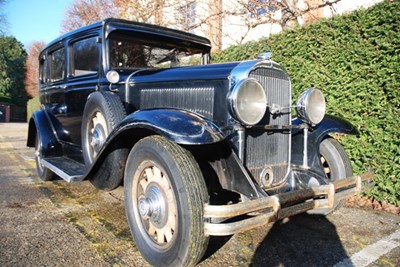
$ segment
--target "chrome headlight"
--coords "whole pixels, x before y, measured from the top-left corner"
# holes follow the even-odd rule
[[[113,70],[111,70],[106,73],[106,77],[108,81],[109,82],[113,84],[115,84],[119,82],[120,78],[120,77],[117,71]]]
[[[312,125],[315,125],[321,122],[324,117],[326,109],[326,105],[324,96],[322,92],[318,89],[314,88],[311,88],[301,94],[297,101],[296,108],[297,113],[301,120]]]
[[[228,98],[231,112],[232,116],[239,121],[248,126],[254,125],[261,121],[266,111],[267,105],[267,97],[264,89],[260,83],[256,80],[252,78],[248,78],[241,81],[235,85]]]

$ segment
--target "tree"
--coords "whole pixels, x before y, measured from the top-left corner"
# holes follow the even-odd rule
[[[63,32],[68,31],[108,17],[117,17],[142,22],[165,26],[207,36],[212,42],[213,49],[218,50],[222,48],[222,43],[242,43],[246,41],[256,39],[308,21],[322,17],[322,9],[326,7],[333,7],[339,0],[75,0],[66,13],[66,17],[63,23]],[[263,27],[263,36],[253,30],[258,27]]]
[[[112,0],[74,0],[74,2],[69,6],[65,12],[64,18],[62,22],[61,28],[62,33],[68,32],[77,28],[88,25],[95,22],[109,17],[113,17],[117,15],[117,9],[114,4]]]
[[[220,49],[222,44],[222,38],[230,40],[238,44],[249,40],[250,35],[254,33],[253,29],[263,25],[264,29],[268,25],[276,29],[280,30],[307,22],[315,19],[319,19],[322,15],[322,8],[330,7],[342,0],[167,0],[165,6],[176,9],[168,16],[164,16],[163,24],[172,27],[187,31],[203,34],[207,36],[211,41],[214,48]],[[257,38],[262,37],[257,34]]]
[[[209,0],[209,6],[211,11],[206,19],[198,20],[196,27],[201,27],[201,23],[209,25],[209,38],[217,44],[222,44],[221,38],[229,39],[238,44],[245,42],[245,41],[261,37],[258,33],[257,36],[250,36],[256,32],[252,30],[258,27],[263,27],[264,34],[275,33],[284,29],[299,25],[316,19],[320,19],[323,15],[323,8],[330,7],[332,12],[334,12],[333,5],[342,0],[228,0],[220,1]],[[236,30],[230,31],[226,30],[227,26]]]
[[[24,49],[22,44],[14,37],[10,36],[1,36],[0,39],[0,96],[10,99],[13,104],[22,105],[26,103],[26,94],[24,86],[25,67],[26,53]]]
[[[141,0],[113,0],[114,4],[118,8],[117,12],[118,12],[117,16],[120,18],[137,21],[140,22],[157,24],[158,25],[163,25],[163,8],[165,7],[166,1],[162,0],[149,0],[145,1]]]
[[[4,5],[6,1],[4,0],[0,0],[0,33],[1,35],[5,33],[8,24],[6,16],[4,12]]]
[[[42,41],[36,41],[31,43],[28,47],[28,54],[26,60],[26,66],[25,85],[25,89],[29,97],[33,97],[38,95],[39,91],[38,90],[39,86],[38,82],[39,78],[39,62],[38,58],[41,51],[45,46],[46,43]]]

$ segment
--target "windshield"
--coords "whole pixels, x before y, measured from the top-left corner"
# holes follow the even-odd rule
[[[201,65],[204,55],[204,51],[196,48],[180,47],[170,44],[164,44],[160,42],[156,43],[152,43],[148,41],[144,42],[145,41],[127,39],[122,37],[114,37],[109,39],[109,55],[110,69],[124,70],[128,70],[146,68],[166,68],[186,66]]]

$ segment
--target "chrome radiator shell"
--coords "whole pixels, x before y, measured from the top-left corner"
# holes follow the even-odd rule
[[[277,187],[285,182],[289,172],[291,144],[291,133],[287,126],[284,130],[275,129],[267,130],[263,128],[253,127],[246,130],[246,136],[244,161],[245,165],[252,175],[255,180],[263,187]],[[265,116],[259,125],[286,126],[291,125],[291,111],[290,107],[292,102],[291,95],[291,84],[290,79],[286,73],[282,70],[273,68],[259,67],[250,71],[249,77],[254,78],[260,82],[266,90],[268,105],[269,107]],[[271,112],[271,105],[278,106],[282,108],[281,112],[273,114]]]

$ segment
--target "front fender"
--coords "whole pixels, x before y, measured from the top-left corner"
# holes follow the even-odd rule
[[[330,133],[337,133],[355,135],[359,135],[359,132],[351,123],[344,119],[336,116],[330,115],[325,115],[325,116],[321,123],[312,128],[309,134],[309,138],[317,142],[321,142],[324,137]],[[299,118],[295,118],[292,122],[292,125],[298,125],[305,124]],[[295,136],[299,134],[302,135],[302,131],[293,135]]]
[[[163,136],[172,141],[178,144],[187,145],[191,145],[210,144],[218,142],[224,139],[224,135],[214,123],[207,119],[191,112],[175,109],[152,109],[148,110],[143,110],[132,113],[125,118],[115,130],[113,134],[117,136],[121,133],[127,130],[136,128],[149,130]]]
[[[325,116],[322,122],[320,123],[313,129],[312,133],[320,142],[327,134],[332,133],[338,133],[354,135],[359,135],[359,131],[348,121],[342,118],[331,115],[325,115]]]
[[[27,147],[35,147],[35,139],[37,134],[39,133],[42,147],[42,152],[44,156],[46,156],[59,153],[61,150],[61,146],[56,135],[56,133],[48,117],[47,111],[43,110],[39,110],[34,112],[31,119],[30,118],[29,125],[27,143]]]
[[[344,134],[359,135],[359,132],[351,123],[344,119],[335,116],[329,115],[325,115],[324,120],[315,127],[310,129],[308,134],[307,153],[307,165],[316,170],[321,172],[321,174],[324,174],[320,163],[319,149],[319,145],[326,136],[330,133],[339,133]],[[304,139],[304,131],[299,131],[294,133],[292,137],[292,155],[291,160],[293,165],[299,166],[303,165]],[[297,118],[292,121],[292,125],[299,125],[305,123]]]
[[[139,140],[144,137],[153,134],[158,134],[165,137],[175,143],[185,145],[189,145],[212,144],[224,140],[224,136],[217,126],[207,119],[193,113],[176,109],[150,109],[148,110],[141,110],[130,114],[111,132],[101,150],[98,157],[85,176],[89,178],[99,171],[104,161],[112,152],[118,149],[128,149],[132,146]]]

